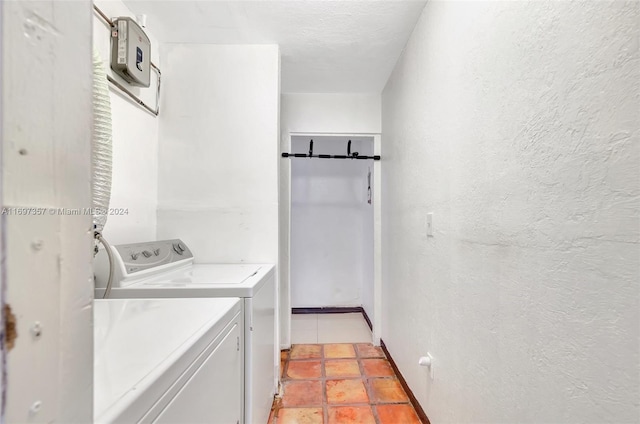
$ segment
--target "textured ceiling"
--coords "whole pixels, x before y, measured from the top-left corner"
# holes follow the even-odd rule
[[[126,5],[136,14],[147,14],[148,26],[161,42],[232,44],[280,44],[282,58],[282,92],[381,92],[424,6],[425,1],[208,1],[189,1],[125,0]]]

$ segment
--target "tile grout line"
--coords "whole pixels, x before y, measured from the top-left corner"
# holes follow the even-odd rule
[[[373,417],[376,424],[380,424],[381,423],[377,413],[377,409],[375,407],[373,403],[374,399],[373,399],[371,386],[370,386],[368,377],[366,376],[364,368],[364,362],[361,360],[365,357],[360,356],[360,352],[355,345],[356,353],[358,363],[363,380],[369,401],[369,406]]]
[[[328,423],[329,416],[328,413],[328,398],[326,382],[326,372],[325,367],[326,361],[324,345],[321,345],[321,376],[322,380],[321,380],[323,400],[322,401],[323,423]]]

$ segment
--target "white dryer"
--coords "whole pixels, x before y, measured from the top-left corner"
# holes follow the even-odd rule
[[[111,250],[114,258],[114,276],[109,298],[187,298],[210,297],[239,297],[242,301],[244,316],[244,423],[250,424],[267,422],[279,378],[279,344],[276,338],[277,321],[275,275],[274,264],[194,264],[191,250],[178,239],[113,246]],[[95,257],[96,299],[103,297],[109,272],[109,263],[106,253],[102,251]]]
[[[125,423],[173,423],[178,422],[227,424],[241,422],[243,410],[243,394],[242,313],[240,300],[236,298],[152,299],[98,300],[94,301],[94,422],[100,424]],[[219,380],[227,380],[223,386]]]

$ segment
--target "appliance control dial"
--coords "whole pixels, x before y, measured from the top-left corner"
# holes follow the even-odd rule
[[[173,246],[174,251],[178,254],[181,255],[183,255],[184,249],[181,245],[180,243],[174,243]]]
[[[132,252],[131,255],[131,259],[133,260],[137,260],[137,259],[139,255],[139,253]]]
[[[154,249],[153,252],[155,256],[158,256],[160,252],[160,249],[158,248],[156,249]]]
[[[152,256],[152,253],[149,251],[146,250],[142,252],[143,256],[146,258],[148,258]]]

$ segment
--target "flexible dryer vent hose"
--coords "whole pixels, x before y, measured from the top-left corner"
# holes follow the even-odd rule
[[[112,121],[108,82],[104,65],[98,52],[94,48],[93,57],[93,114],[94,118],[93,127],[92,186],[92,206],[94,211],[93,220],[95,230],[102,232],[107,219],[111,190],[112,168]]]

